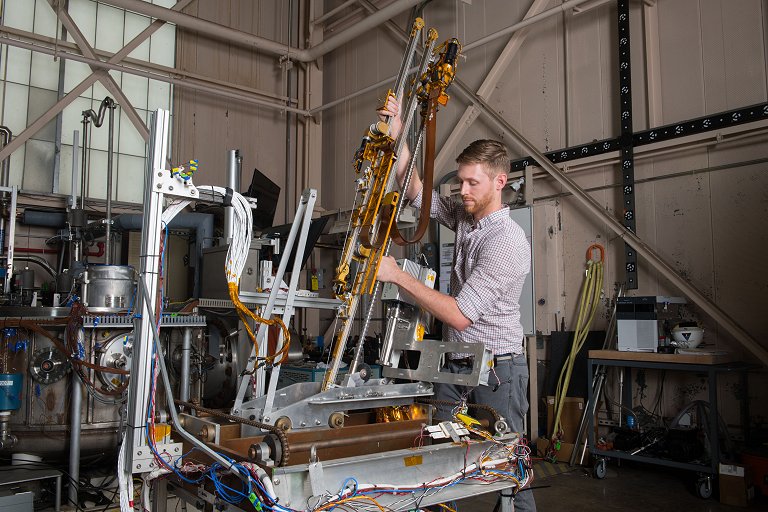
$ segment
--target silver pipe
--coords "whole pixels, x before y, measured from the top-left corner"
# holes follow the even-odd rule
[[[525,19],[511,26],[484,37],[466,45],[462,49],[463,53],[475,48],[486,44],[498,38],[502,37],[557,14],[564,12],[581,4],[592,0],[570,0],[557,6]]]
[[[185,402],[189,401],[190,385],[190,368],[191,356],[192,328],[186,327],[183,331],[182,358],[181,361],[180,389],[179,391],[180,399]]]
[[[71,410],[70,424],[71,423],[69,458],[69,472],[70,480],[68,493],[70,502],[78,504],[80,456],[81,420],[82,410],[82,392],[79,378],[73,372],[72,379]]]
[[[193,30],[216,38],[225,40],[278,56],[287,56],[292,60],[303,62],[312,62],[333,50],[370,31],[379,25],[412,7],[422,2],[422,0],[396,0],[348,29],[329,38],[318,45],[308,50],[299,49],[192,16],[138,0],[105,0],[101,3],[106,3],[142,14],[174,23],[181,27]]]
[[[231,91],[228,87],[199,83],[172,74],[168,75],[146,71],[136,68],[89,58],[81,55],[22,41],[4,36],[0,29],[0,43],[69,60],[85,63],[96,68],[120,71],[129,74],[163,82],[179,87],[200,91],[281,111],[294,112],[306,117],[310,114],[305,110],[289,106],[284,103],[276,103],[258,98],[255,93],[239,90]],[[21,133],[20,137],[29,131],[30,133],[20,141],[14,140],[11,152],[15,150],[32,135],[38,131],[55,116],[55,112],[47,112]],[[71,92],[51,109],[61,110],[78,97],[70,97]],[[88,83],[93,84],[98,78],[88,78],[79,87],[87,87]],[[291,103],[295,103],[294,99],[287,99]],[[81,95],[83,91],[78,91]]]
[[[71,199],[70,206],[73,210],[78,208],[76,185],[78,176],[79,168],[78,154],[79,150],[79,131],[74,129],[73,136],[72,167],[71,186]]]
[[[241,179],[242,157],[238,149],[233,149],[227,151],[227,186],[235,191],[239,192],[241,187]],[[225,207],[224,239],[230,244],[233,234],[235,221],[233,207]]]
[[[106,212],[105,251],[105,264],[110,265],[112,262],[111,252],[112,253],[111,233],[112,215],[112,183],[113,179],[114,137],[114,117],[116,105],[114,101],[110,101],[108,105],[109,111],[108,155],[107,168]]]
[[[310,21],[310,25],[314,25],[321,24],[329,19],[338,13],[341,12],[351,5],[356,4],[359,0],[348,0],[337,7],[325,13],[318,18]]]
[[[234,467],[234,461],[231,461],[213,450],[195,436],[186,431],[180,420],[174,405],[173,389],[170,382],[167,369],[164,358],[160,356],[159,360],[160,374],[165,388],[166,398],[168,404],[172,422],[180,436],[184,439],[227,469],[236,477],[247,483],[249,482],[249,477],[243,474]],[[150,297],[144,279],[139,279],[138,284],[146,304],[154,304]],[[162,353],[162,346],[159,337],[158,331],[153,329],[152,336],[152,340],[158,353]],[[153,308],[146,308],[146,312],[151,326],[157,325]]]
[[[571,1],[526,19],[505,29],[463,46],[462,53],[466,53],[470,50],[503,36],[507,35],[559,13],[563,11],[563,6],[567,9],[588,1],[590,0],[571,0]],[[331,101],[316,108],[310,109],[309,113],[311,116],[351,99],[371,91],[376,90],[392,82],[396,78],[396,74],[376,83],[340,98]]]
[[[2,162],[2,169],[0,173],[0,185],[5,187],[9,186],[10,165],[10,154]],[[4,147],[9,143],[12,138],[12,132],[9,127],[4,126],[0,126],[0,144]]]
[[[0,186],[8,187],[10,179],[10,153],[2,162],[2,166],[0,172]],[[5,236],[6,226],[5,215],[0,212],[0,257],[5,253]],[[0,126],[0,144],[4,147],[9,143],[12,137],[12,131],[7,126]],[[1,195],[4,209],[5,203],[7,199],[7,192],[3,191]]]
[[[85,201],[88,196],[87,185],[87,169],[88,155],[87,151],[88,143],[88,136],[90,121],[88,117],[84,117],[82,121],[83,129],[81,150],[82,152],[81,165],[82,167],[80,176],[81,184],[81,190],[80,194],[81,206],[83,209],[85,206]]]
[[[57,278],[57,274],[55,270],[50,265],[46,260],[41,257],[30,255],[20,255],[16,254],[13,258],[14,261],[23,261],[35,263],[39,265],[55,279]]]

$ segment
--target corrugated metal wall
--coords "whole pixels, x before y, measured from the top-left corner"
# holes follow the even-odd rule
[[[639,155],[636,164],[637,233],[697,287],[703,290],[759,340],[767,338],[768,324],[760,311],[768,287],[756,255],[768,251],[768,240],[761,226],[768,206],[765,135],[722,144],[694,145],[665,154]],[[766,101],[766,6],[761,0],[662,0],[630,3],[634,126],[636,131]],[[616,7],[614,1],[590,9],[588,1],[580,12],[567,11],[533,25],[487,101],[540,150],[549,151],[619,135]],[[605,293],[610,298],[615,281],[623,281],[623,242],[601,223],[588,216],[554,181],[543,175],[534,179],[535,211],[540,255],[555,261],[537,261],[537,295],[547,300],[538,328],[546,332],[553,327],[553,311],[565,316],[567,326],[574,326],[585,251],[591,243],[603,243],[608,251]],[[365,127],[375,118],[374,109],[387,91],[383,88],[351,99],[324,113],[323,176],[325,208],[349,208],[353,189],[350,162]],[[395,73],[404,47],[382,27],[324,58],[325,102],[348,95]],[[520,21],[532,2],[448,0],[428,3],[424,16],[428,26],[436,26],[442,39],[456,35],[466,44]],[[568,173],[585,189],[598,188],[590,194],[612,214],[621,210],[621,179],[614,159],[586,167],[572,162]],[[457,75],[471,87],[477,88],[511,36],[506,36],[467,52]],[[638,295],[680,295],[641,261]],[[443,143],[466,106],[455,93],[449,105],[440,112],[438,146]],[[482,137],[503,137],[479,117],[453,150],[451,161],[469,141]],[[692,314],[708,328],[707,340],[740,351],[709,319],[692,307]],[[517,157],[524,156],[514,144],[510,146]],[[559,267],[560,281],[551,275]],[[546,8],[557,7],[561,2],[550,2]],[[405,15],[396,21],[405,28]],[[339,2],[325,2],[330,9]]]
[[[172,153],[176,162],[196,158],[201,162],[197,183],[226,186],[226,152],[231,149],[240,149],[243,160],[242,184],[247,189],[255,166],[283,189],[276,216],[276,222],[283,222],[286,174],[286,115],[277,110],[179,87],[175,92]],[[275,56],[262,54],[252,49],[202,36],[185,30],[180,32],[177,42],[177,67],[186,71],[283,96],[287,94],[285,72]],[[289,17],[289,2],[277,0],[227,0],[212,2],[194,2],[185,12],[210,21],[279,42],[288,44],[289,24],[298,24]]]

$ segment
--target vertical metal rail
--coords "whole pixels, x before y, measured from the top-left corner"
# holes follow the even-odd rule
[[[82,402],[82,393],[80,379],[76,373],[72,371],[71,378],[72,389],[71,392],[71,410],[70,421],[71,425],[70,436],[69,465],[69,474],[70,480],[68,488],[68,494],[70,502],[74,503],[76,508],[79,507],[78,493],[79,489],[80,448]]]
[[[241,185],[242,156],[240,154],[239,149],[234,149],[227,152],[227,187],[239,192]],[[235,221],[232,207],[226,207],[225,210],[224,237],[227,243],[231,243],[232,236]]]
[[[402,121],[401,131],[389,155],[384,149],[377,149],[375,158],[360,157],[360,166],[362,170],[365,190],[361,201],[353,210],[354,224],[347,238],[339,269],[348,268],[354,254],[359,253],[357,260],[360,264],[350,291],[342,294],[336,289],[337,295],[346,303],[338,315],[342,320],[341,329],[334,337],[331,364],[324,377],[322,389],[326,390],[335,384],[342,358],[354,321],[360,299],[363,294],[370,294],[373,303],[378,292],[378,284],[373,282],[380,259],[388,253],[390,244],[388,235],[381,248],[364,248],[359,247],[359,240],[362,229],[369,229],[368,240],[375,240],[380,230],[382,221],[388,222],[387,234],[403,201],[398,200],[390,217],[382,220],[379,211],[380,206],[371,204],[375,197],[383,204],[385,199],[394,189],[396,173],[390,169],[402,151],[407,134],[413,122],[418,101],[415,91],[418,83],[413,82],[406,107],[401,113]],[[400,91],[399,99],[403,97],[408,70],[416,52],[418,35],[423,27],[423,21],[418,17],[414,24],[393,93]],[[438,34],[430,29],[430,36],[419,66],[417,77],[421,77],[427,70]],[[384,175],[374,175],[374,165],[382,166],[386,158],[391,158],[390,166]],[[375,208],[375,219],[366,227],[365,217],[369,217],[371,208]],[[366,330],[372,310],[369,308],[364,324]],[[367,150],[372,142],[364,140],[364,146]],[[389,125],[391,119],[387,118],[385,122]],[[359,343],[364,343],[362,334]],[[372,127],[368,134],[374,132]]]
[[[623,203],[623,224],[629,230],[636,234],[635,183],[634,172],[632,108],[630,39],[629,0],[617,0],[617,6],[619,71],[620,122],[621,130],[619,139],[621,160]],[[627,289],[638,289],[637,252],[629,244],[625,242],[625,272]]]
[[[146,174],[144,196],[145,214],[143,218],[140,260],[141,264],[140,283],[148,293],[137,293],[137,311],[141,312],[141,317],[134,320],[135,339],[133,352],[128,404],[128,415],[125,441],[127,461],[125,468],[129,478],[134,467],[133,460],[151,457],[143,431],[146,423],[148,403],[150,398],[150,386],[154,331],[157,327],[148,320],[154,317],[157,300],[157,290],[160,268],[159,242],[162,231],[163,188],[161,183],[167,153],[169,118],[169,112],[159,109],[155,114],[150,141],[148,166]]]
[[[179,384],[179,399],[185,402],[189,401],[190,387],[190,367],[192,344],[192,327],[185,327],[183,330],[183,334],[181,360],[181,372]]]
[[[295,297],[300,275],[300,270],[313,210],[317,196],[317,191],[313,189],[307,189],[302,195],[285,245],[282,249],[283,253],[267,302],[261,313],[262,318],[270,318],[275,308],[276,301],[292,250],[298,239],[290,283],[282,318],[283,322],[288,325],[293,314]],[[255,354],[255,346],[251,350],[246,368],[240,381],[234,404],[231,411],[231,415],[240,415],[247,390],[250,386],[250,376],[257,367],[258,357],[266,357],[268,326],[262,323],[257,330],[256,338],[259,349],[259,354]],[[267,393],[267,400],[263,417],[272,409],[280,368],[278,364],[272,370],[269,389]],[[256,395],[261,396],[263,392],[263,377],[257,384]],[[278,347],[282,341],[282,330],[278,339]]]

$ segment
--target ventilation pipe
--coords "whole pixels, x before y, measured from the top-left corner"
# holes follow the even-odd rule
[[[195,255],[193,259],[195,267],[193,297],[198,298],[200,294],[202,263],[202,255],[203,249],[208,248],[212,246],[214,231],[214,214],[190,213],[180,213],[174,217],[168,225],[168,228],[175,229],[193,229],[196,235],[195,248]],[[130,231],[141,231],[143,216],[140,214],[125,214],[115,217],[114,222],[114,228]]]
[[[105,264],[112,264],[111,257],[112,249],[111,238],[112,216],[112,190],[114,147],[113,145],[114,131],[114,112],[117,105],[112,98],[107,97],[101,102],[98,113],[91,109],[82,112],[83,118],[83,149],[84,155],[83,162],[84,170],[86,165],[85,153],[87,146],[87,137],[89,137],[89,123],[92,121],[94,126],[99,127],[103,124],[103,120],[106,109],[109,109],[109,123],[107,165],[106,215],[105,224],[106,251]],[[83,181],[81,185],[82,191],[81,195],[84,204],[85,192],[85,172],[83,172]]]

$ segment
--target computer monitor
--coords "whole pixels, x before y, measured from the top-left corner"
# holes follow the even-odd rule
[[[303,269],[309,256],[320,236],[323,232],[329,220],[333,216],[325,216],[311,220],[308,232],[306,244],[301,263],[300,269]],[[281,248],[280,254],[276,254],[272,256],[273,268],[277,269],[283,257],[286,256],[284,248],[288,238],[292,225],[286,224],[284,225],[271,227],[262,231],[261,237],[280,238],[281,242],[280,246]],[[292,271],[298,245],[298,234],[290,254],[286,268],[287,273]]]
[[[273,224],[280,192],[280,187],[262,173],[256,167],[254,169],[250,187],[242,194],[257,199],[256,208],[253,212],[253,227],[258,230],[267,228]]]

